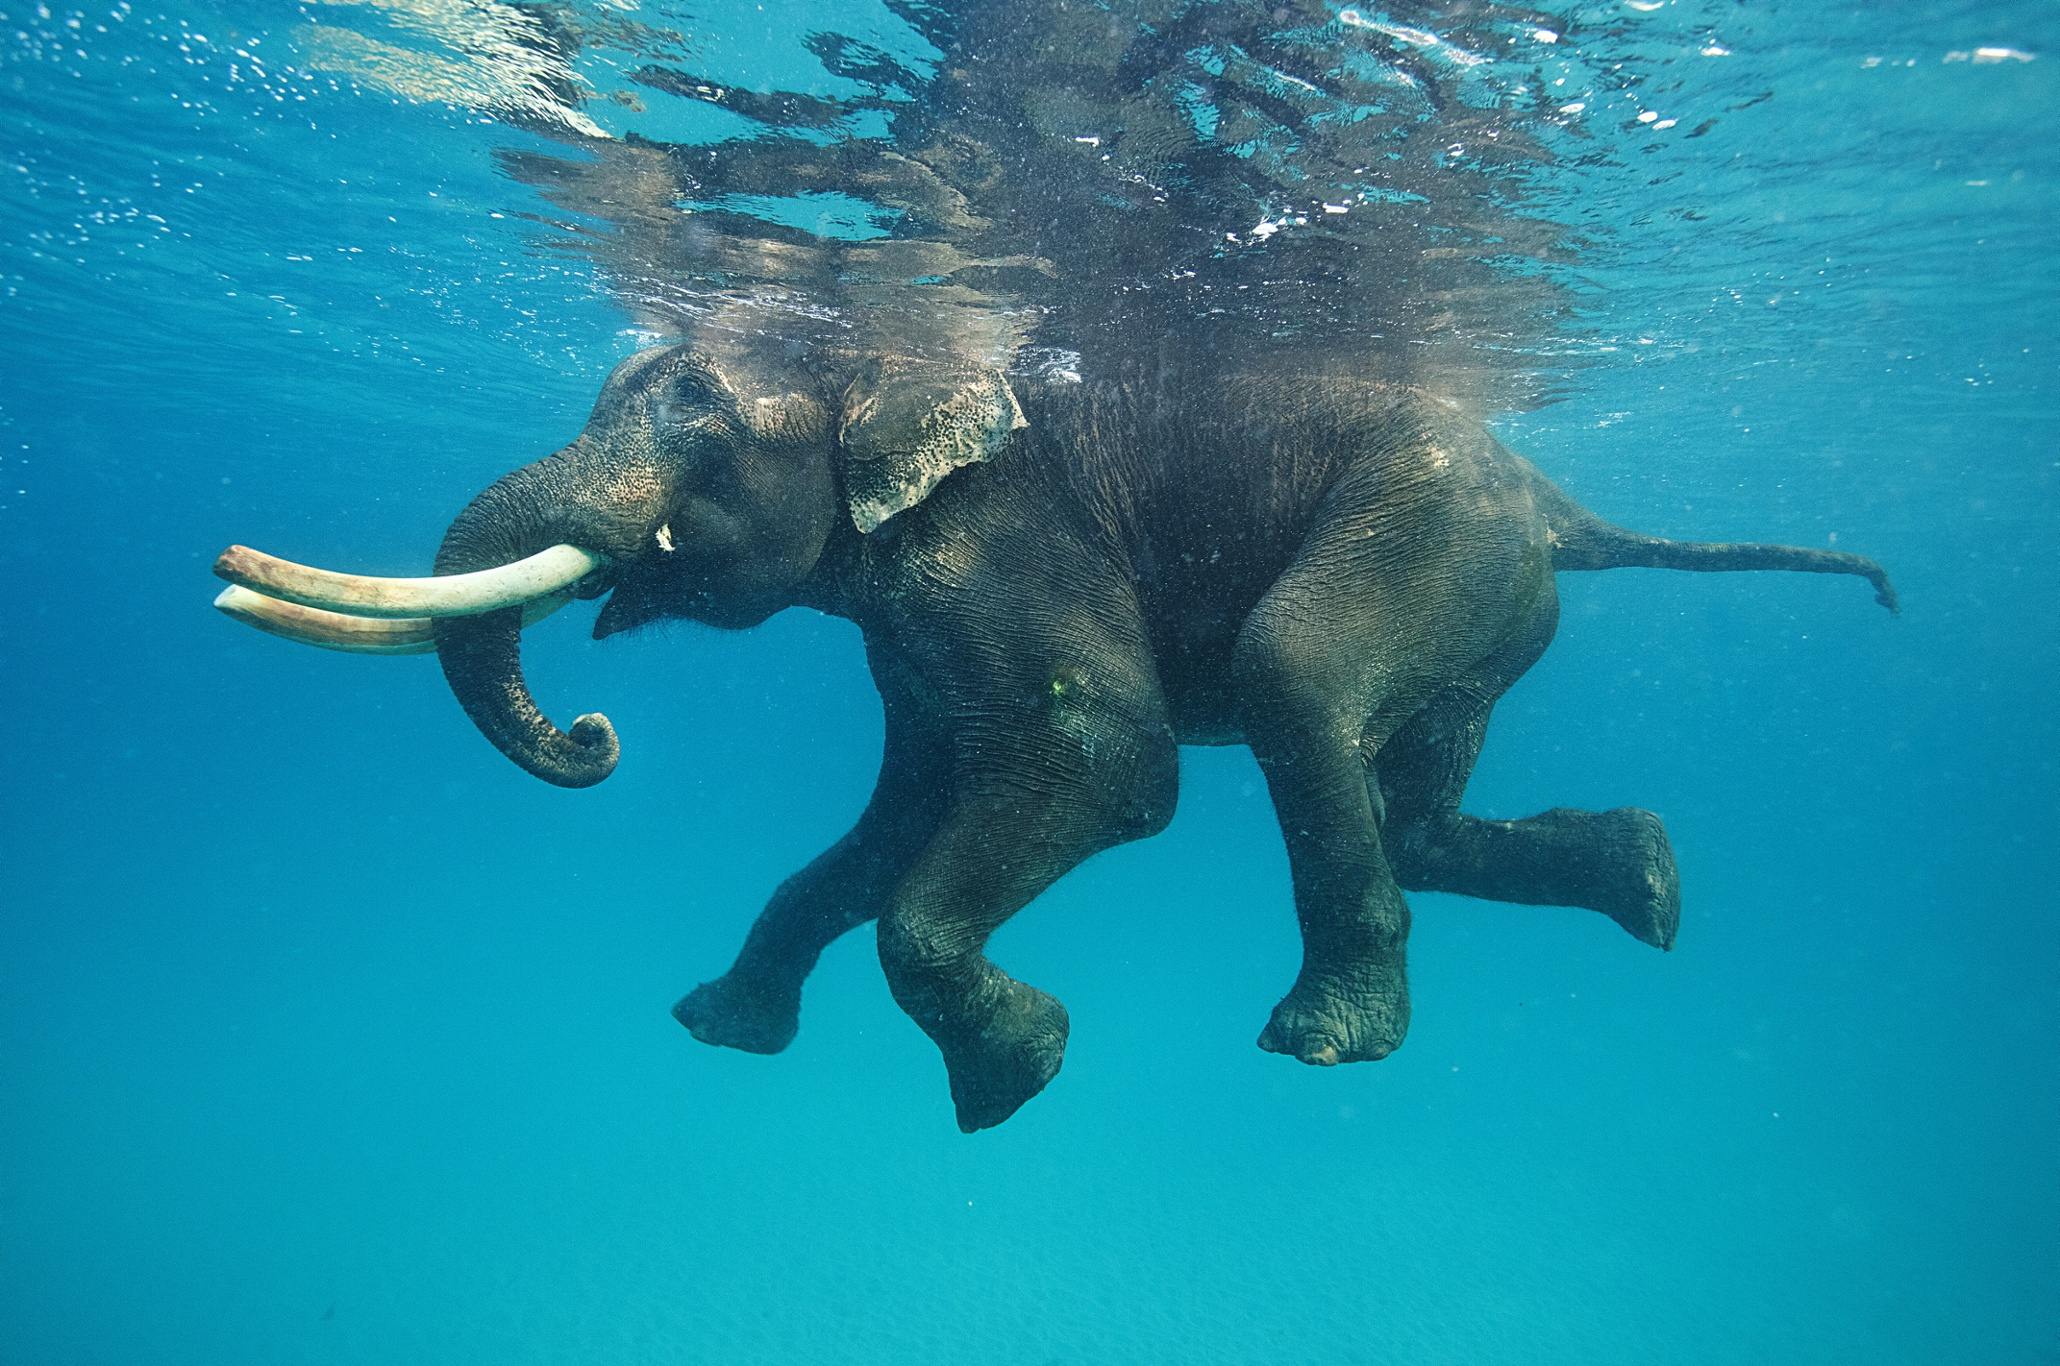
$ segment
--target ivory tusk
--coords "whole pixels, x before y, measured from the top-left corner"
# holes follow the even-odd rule
[[[370,618],[313,608],[272,598],[232,583],[213,601],[216,608],[234,619],[271,634],[299,643],[346,652],[382,655],[428,654],[436,651],[432,617],[390,619]],[[531,626],[574,600],[569,589],[523,604],[523,627]]]
[[[299,565],[241,546],[232,546],[215,561],[216,576],[271,599],[350,616],[389,619],[472,615],[518,605],[562,591],[607,563],[605,557],[562,543],[515,563],[473,573],[425,578],[391,578],[345,574]]]

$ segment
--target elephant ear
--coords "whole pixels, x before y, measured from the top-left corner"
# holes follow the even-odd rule
[[[946,476],[961,466],[991,459],[1027,421],[1000,370],[946,362],[887,357],[869,362],[844,393],[840,439],[842,475],[851,517],[860,532],[869,533],[896,514],[920,502]]]

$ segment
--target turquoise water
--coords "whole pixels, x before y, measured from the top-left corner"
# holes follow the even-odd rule
[[[1244,750],[1186,750],[1180,815],[1166,835],[1094,859],[1000,932],[994,957],[1068,1003],[1074,1031],[1064,1072],[1005,1126],[958,1134],[935,1051],[886,993],[867,929],[833,946],[810,985],[800,1038],[776,1059],[700,1046],[666,1015],[683,990],[722,971],[771,887],[845,830],[871,788],[881,721],[854,627],[797,610],[741,635],[692,628],[592,643],[582,608],[532,631],[531,680],[553,714],[605,709],[626,741],[621,770],[589,792],[537,784],[477,738],[428,661],[319,654],[245,631],[209,611],[211,556],[232,541],[365,572],[423,573],[448,517],[480,486],[571,438],[609,365],[644,342],[595,257],[565,248],[567,213],[504,174],[498,152],[559,147],[537,119],[340,68],[338,30],[402,46],[497,9],[481,3],[61,7],[0,0],[0,557],[0,691],[9,719],[0,890],[0,1361],[23,1366],[530,1363],[2032,1362],[2060,1360],[2060,931],[2056,931],[2056,570],[2060,12],[2042,3],[1583,7],[1542,14],[1587,72],[1630,72],[1533,192],[1581,240],[1558,401],[1498,417],[1498,431],[1603,516],[1660,535],[1834,544],[1886,562],[1905,600],[1892,619],[1856,583],[1813,576],[1564,575],[1560,640],[1503,704],[1467,805],[1486,816],[1636,803],[1666,816],[1684,872],[1681,943],[1661,957],[1591,913],[1414,895],[1412,1034],[1385,1062],[1310,1070],[1252,1046],[1299,959],[1284,856],[1256,767]],[[580,58],[595,90],[668,25],[729,85],[850,99],[807,38],[831,29],[920,64],[927,42],[895,11],[763,5],[581,10],[626,26]],[[754,132],[738,108],[657,98],[582,106],[600,130],[698,144]],[[893,216],[849,195],[765,212],[851,238],[894,230]],[[881,137],[877,110],[809,136]]]

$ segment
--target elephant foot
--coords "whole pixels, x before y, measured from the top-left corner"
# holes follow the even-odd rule
[[[1410,1006],[1404,971],[1399,963],[1362,972],[1349,981],[1304,975],[1274,1010],[1270,1021],[1258,1039],[1260,1049],[1294,1057],[1313,1066],[1382,1059],[1402,1044],[1409,1024]]]
[[[1637,939],[1664,951],[1673,948],[1679,927],[1680,893],[1677,867],[1663,823],[1655,813],[1635,808],[1620,808],[1595,816],[1601,841],[1610,849],[1609,873],[1593,906]]]
[[[701,1042],[759,1054],[774,1054],[786,1049],[799,1029],[800,988],[741,979],[733,972],[699,986],[674,1006],[671,1014]]]
[[[970,1133],[999,1125],[1040,1092],[1060,1070],[1069,1030],[1068,1014],[1058,999],[992,969],[990,1005],[982,1022],[939,1039],[960,1131]]]

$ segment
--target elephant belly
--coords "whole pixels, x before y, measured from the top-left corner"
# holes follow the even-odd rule
[[[1233,660],[1240,631],[1254,608],[1290,564],[1306,531],[1306,516],[1255,527],[1231,510],[1187,520],[1168,519],[1170,523],[1136,539],[1128,548],[1128,559],[1155,666],[1179,743],[1220,746],[1243,743],[1241,718],[1233,680]],[[1250,501],[1256,496],[1240,489],[1237,496]]]
[[[1178,743],[1197,745],[1227,745],[1243,743],[1242,724],[1233,679],[1233,661],[1239,629],[1264,587],[1231,592],[1226,585],[1215,585],[1216,591],[1188,594],[1178,605],[1146,598],[1144,603],[1156,669]]]
[[[1227,649],[1219,657],[1204,661],[1184,659],[1178,672],[1166,677],[1162,662],[1162,682],[1177,743],[1191,745],[1233,745],[1245,742],[1231,681],[1230,655]]]

